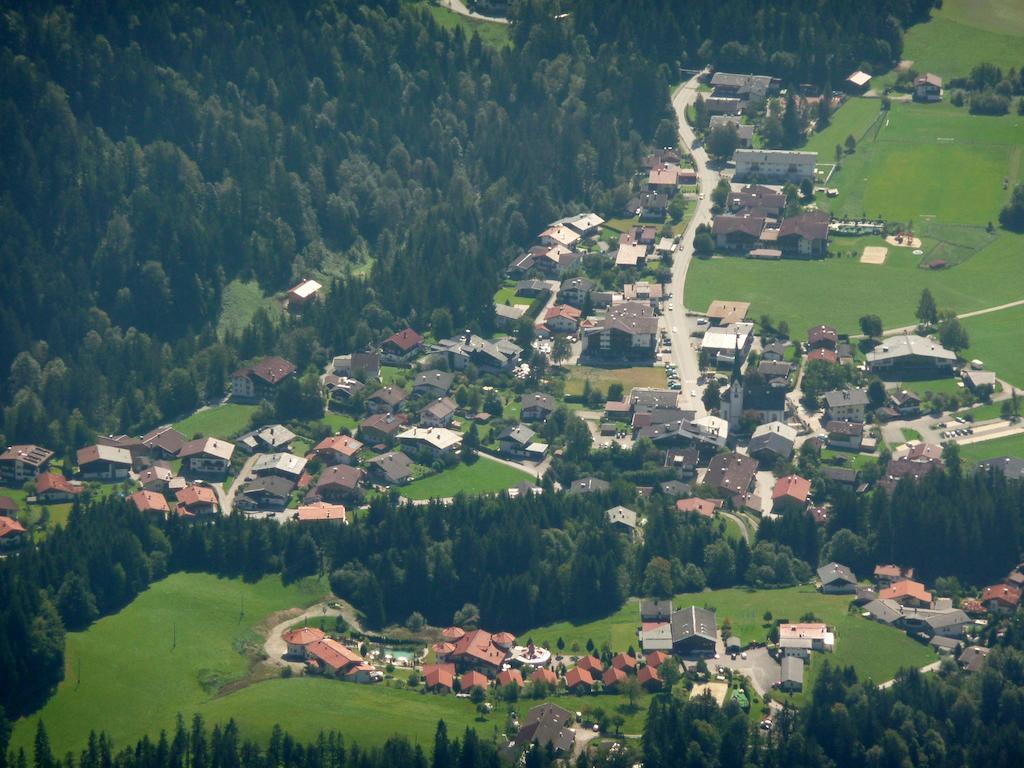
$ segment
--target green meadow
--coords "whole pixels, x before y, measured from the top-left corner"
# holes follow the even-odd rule
[[[409,499],[419,500],[454,497],[459,492],[470,494],[497,493],[524,481],[533,483],[533,477],[525,472],[493,460],[479,454],[477,460],[471,464],[460,463],[453,468],[398,488],[399,493]]]
[[[1024,305],[1022,305],[962,320],[963,325],[968,331],[970,346],[964,355],[971,359],[981,359],[989,370],[993,370],[1002,379],[1017,387],[1024,389]]]
[[[190,439],[195,434],[218,437],[224,439],[232,438],[246,431],[249,427],[250,419],[257,406],[237,403],[226,403],[221,405],[195,412],[188,417],[174,424],[174,428]]]

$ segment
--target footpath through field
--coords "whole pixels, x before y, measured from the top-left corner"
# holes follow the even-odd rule
[[[966,319],[996,312],[1024,305],[1024,299],[1020,299],[1015,301],[995,306],[963,313],[956,315],[957,319]],[[913,325],[889,329],[883,331],[883,336],[889,336],[912,332],[916,330],[917,325]]]

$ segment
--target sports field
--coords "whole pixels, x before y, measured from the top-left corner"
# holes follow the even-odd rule
[[[450,498],[461,492],[471,494],[496,493],[524,481],[532,483],[534,478],[527,473],[480,455],[473,464],[459,463],[456,467],[398,488],[399,494],[411,499]]]
[[[672,601],[677,608],[693,604],[716,609],[719,628],[728,617],[734,632],[745,642],[766,639],[768,630],[762,617],[768,610],[775,617],[797,621],[809,612],[836,629],[836,652],[828,657],[837,664],[854,666],[860,678],[881,682],[892,678],[899,668],[909,666],[919,667],[934,661],[936,655],[926,647],[911,640],[903,633],[863,618],[856,612],[848,612],[849,596],[824,596],[808,585],[777,590],[728,589],[678,596]],[[637,647],[636,630],[639,624],[638,602],[633,597],[617,612],[601,620],[579,625],[563,622],[521,633],[520,639],[531,637],[543,644],[561,637],[567,649],[575,645],[584,649],[589,638],[599,650],[606,643],[615,651],[624,651],[631,645]]]
[[[966,319],[962,321],[969,334],[970,346],[965,355],[971,359],[981,359],[989,370],[995,371],[998,377],[1024,390],[1024,305]]]
[[[913,61],[913,68],[919,72],[932,72],[946,79],[967,75],[977,63],[992,62],[1005,70],[1021,66],[1021,53],[1024,48],[1024,4],[1016,0],[944,0],[941,9],[932,10],[931,21],[911,27],[905,34],[903,59]],[[872,84],[891,80],[891,76]]]
[[[89,630],[67,634],[65,678],[55,695],[38,714],[17,722],[11,747],[24,747],[30,752],[37,718],[44,719],[55,755],[83,747],[91,729],[105,729],[118,747],[144,734],[156,735],[161,728],[172,728],[177,712],[187,714],[216,695],[221,686],[245,676],[250,668],[249,648],[262,646],[262,636],[256,629],[271,613],[291,607],[311,604],[330,591],[325,582],[305,581],[285,588],[278,577],[267,577],[255,585],[206,575],[179,573],[153,585],[121,612],[97,621]]]

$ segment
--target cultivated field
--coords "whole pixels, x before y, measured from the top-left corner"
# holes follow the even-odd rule
[[[964,355],[971,359],[981,359],[989,370],[995,371],[998,377],[1024,390],[1024,305],[962,320],[969,334],[970,347]]]
[[[461,492],[471,494],[494,493],[511,487],[523,481],[533,482],[532,476],[520,470],[479,455],[477,460],[472,464],[459,463],[456,467],[398,488],[400,494],[411,499],[450,498]]]
[[[189,716],[198,706],[215,697],[221,686],[244,677],[250,669],[249,650],[262,647],[262,636],[256,629],[270,614],[288,607],[311,604],[329,591],[328,585],[311,580],[283,588],[279,577],[267,577],[255,585],[201,574],[175,574],[153,585],[120,613],[101,619],[86,631],[67,634],[65,678],[55,695],[38,714],[17,722],[11,747],[30,750],[37,719],[43,718],[56,755],[84,747],[90,728],[104,728],[119,748],[144,734],[156,735],[161,728],[172,729],[177,712]]]
[[[249,428],[250,418],[257,406],[234,403],[228,403],[194,413],[188,417],[174,424],[174,428],[190,439],[195,434],[219,437],[225,439],[236,436],[244,432]]]
[[[716,609],[719,629],[728,617],[734,632],[745,642],[766,640],[768,628],[762,616],[769,610],[774,617],[797,621],[808,612],[835,628],[837,649],[828,658],[835,664],[854,666],[860,678],[881,682],[892,678],[898,669],[909,666],[918,667],[934,661],[935,655],[927,648],[911,640],[903,633],[863,618],[856,612],[848,612],[850,597],[822,595],[809,586],[775,590],[728,589],[676,596],[673,602],[677,608],[694,604]],[[563,622],[521,633],[521,640],[530,637],[542,643],[555,642],[561,636],[567,650],[576,645],[583,650],[589,638],[599,649],[607,644],[615,651],[625,651],[629,646],[638,647],[636,632],[639,621],[638,602],[632,598],[619,611],[601,620],[579,625]],[[820,657],[816,655],[815,662],[820,666]],[[808,680],[807,687],[813,686],[813,680]],[[814,663],[808,672],[813,675]]]

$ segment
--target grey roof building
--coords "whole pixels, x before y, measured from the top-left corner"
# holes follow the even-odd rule
[[[822,591],[831,594],[852,594],[856,591],[857,579],[851,569],[844,565],[833,562],[818,568],[817,574],[822,586]]]
[[[804,663],[802,659],[794,656],[787,656],[782,659],[781,668],[780,689],[787,691],[799,691],[803,689],[804,671]]]

